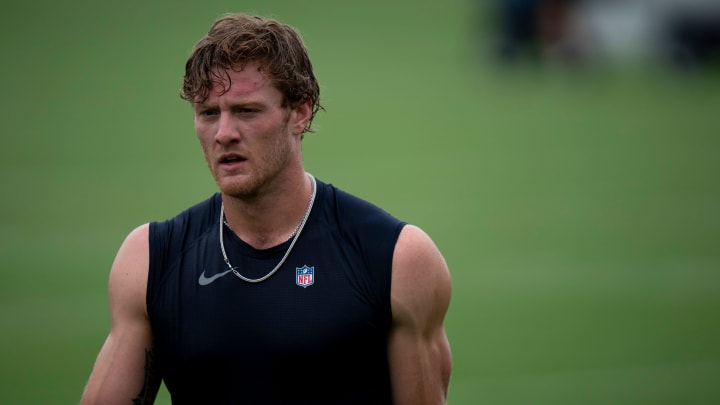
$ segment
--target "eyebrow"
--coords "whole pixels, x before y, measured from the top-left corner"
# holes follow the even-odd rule
[[[250,106],[253,107],[259,107],[267,105],[266,101],[251,98],[235,101],[229,104],[229,108],[242,107]],[[202,102],[192,102],[193,107],[198,108],[218,108],[220,103],[210,103],[206,101]]]

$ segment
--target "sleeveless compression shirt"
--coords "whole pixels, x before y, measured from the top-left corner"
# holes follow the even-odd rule
[[[174,404],[391,404],[391,395],[386,344],[391,321],[390,292],[392,258],[396,241],[404,224],[376,206],[318,180],[316,199],[304,229],[283,266],[267,280],[254,284],[243,281],[230,272],[222,257],[219,242],[220,193],[170,219],[150,224],[150,264],[147,295],[147,306],[154,337],[154,358]],[[269,249],[258,250],[245,243],[226,227],[224,234],[224,244],[230,262],[246,277],[261,278],[276,266],[290,245],[290,241]]]

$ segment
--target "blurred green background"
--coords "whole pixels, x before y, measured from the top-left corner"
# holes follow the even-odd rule
[[[485,63],[475,4],[464,1],[368,1],[348,3],[326,1],[104,1],[19,2],[4,6],[0,16],[2,97],[0,152],[0,402],[10,404],[76,404],[109,327],[106,288],[108,270],[119,245],[130,230],[143,222],[166,219],[216,190],[195,139],[189,107],[178,97],[185,60],[193,44],[222,12],[245,11],[276,17],[298,28],[310,49],[327,111],[317,117],[317,132],[304,139],[306,168],[317,177],[374,202],[400,218],[424,227],[444,253],[454,278],[453,300],[445,323],[455,358],[449,398],[451,404],[720,404],[720,76],[713,72],[678,75],[659,67],[609,68],[506,67]],[[157,403],[170,403],[164,390]]]

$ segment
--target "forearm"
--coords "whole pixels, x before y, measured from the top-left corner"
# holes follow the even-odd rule
[[[81,403],[82,405],[99,404],[152,404],[159,389],[161,381],[152,349],[143,345],[122,343],[111,334],[106,341],[97,359],[91,375],[85,388]]]

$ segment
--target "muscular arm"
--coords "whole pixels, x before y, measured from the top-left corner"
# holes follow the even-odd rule
[[[449,305],[451,286],[448,268],[441,254],[430,238],[419,228],[407,225],[401,233],[394,252],[391,296],[393,320],[388,346],[388,351],[394,403],[401,405],[445,404],[451,371],[451,356],[449,343],[443,325],[443,321]]]
[[[149,225],[145,224],[130,233],[120,248],[111,269],[108,283],[110,311],[112,320],[110,332],[98,356],[83,395],[81,404],[152,404],[159,388],[160,380],[153,365],[152,336],[145,303],[149,261]]]

